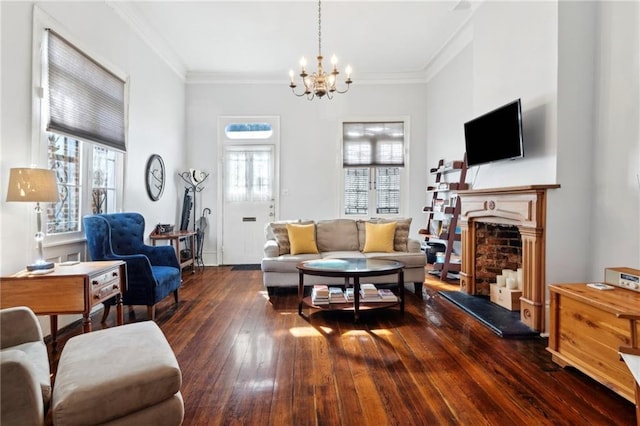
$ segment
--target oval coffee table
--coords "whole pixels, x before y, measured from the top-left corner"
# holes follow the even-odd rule
[[[298,312],[301,316],[303,304],[310,307],[325,310],[353,310],[355,323],[359,318],[359,314],[361,310],[379,309],[399,305],[402,313],[404,313],[404,265],[400,262],[388,260],[360,258],[338,258],[334,259],[320,259],[305,261],[298,263],[299,277],[298,295],[299,301]],[[354,302],[332,303],[328,305],[314,305],[310,296],[304,297],[304,275],[310,275],[330,277],[345,277],[345,285],[349,285],[351,280],[354,288]],[[373,277],[397,274],[398,301],[392,302],[360,302],[360,278]]]

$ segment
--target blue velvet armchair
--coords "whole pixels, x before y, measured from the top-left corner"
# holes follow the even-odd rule
[[[123,305],[146,305],[149,319],[155,320],[155,304],[173,292],[176,305],[178,301],[178,290],[181,284],[181,269],[174,249],[170,246],[151,246],[144,244],[145,222],[143,216],[138,213],[116,213],[84,216],[83,221],[90,259],[94,261],[109,260],[125,260],[127,267],[127,289],[123,296]],[[111,305],[115,304],[115,299],[111,299],[105,303],[103,322],[107,316]]]

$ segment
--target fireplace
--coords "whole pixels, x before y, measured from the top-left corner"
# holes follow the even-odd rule
[[[521,241],[521,266],[523,270],[522,296],[520,300],[521,321],[536,331],[544,331],[545,287],[545,235],[546,213],[546,190],[560,188],[560,185],[532,185],[528,186],[468,190],[458,191],[461,201],[460,227],[462,234],[462,262],[460,276],[460,291],[475,295],[484,293],[483,277],[477,276],[476,254],[478,250],[484,250],[482,240],[478,238],[478,223],[487,223],[500,226],[509,226],[517,228]]]

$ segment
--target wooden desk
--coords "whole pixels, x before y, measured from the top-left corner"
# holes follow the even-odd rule
[[[553,361],[562,366],[572,366],[596,380],[630,401],[634,402],[635,381],[631,373],[618,354],[619,346],[631,346],[631,333],[629,320],[617,317],[618,313],[640,313],[640,293],[621,288],[610,290],[599,290],[591,288],[584,284],[555,284],[549,286],[551,298],[549,346],[547,350],[551,352]]]
[[[168,240],[174,247],[178,261],[179,261],[181,269],[191,265],[192,267],[192,273],[195,273],[195,241],[196,231],[177,231],[175,232],[159,234],[154,232],[149,235],[153,245],[156,246],[156,241],[164,240]],[[180,252],[180,239],[188,239],[190,248],[191,256],[185,260],[181,259]]]
[[[83,332],[90,332],[92,328],[90,314],[92,307],[115,296],[117,308],[117,325],[123,325],[122,295],[126,289],[126,263],[122,261],[101,261],[99,262],[81,262],[75,265],[63,266],[57,263],[52,273],[41,275],[34,275],[25,270],[11,276],[0,278],[0,307],[5,308],[19,306],[26,306],[32,309],[36,315],[50,315],[51,331],[54,352],[57,344],[57,316],[64,314],[83,314]]]

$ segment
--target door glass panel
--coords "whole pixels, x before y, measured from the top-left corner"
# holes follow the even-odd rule
[[[227,149],[225,155],[226,170],[225,183],[225,199],[229,202],[240,202],[267,201],[273,198],[273,191],[272,178],[273,174],[272,165],[272,159],[273,151],[270,149]]]

